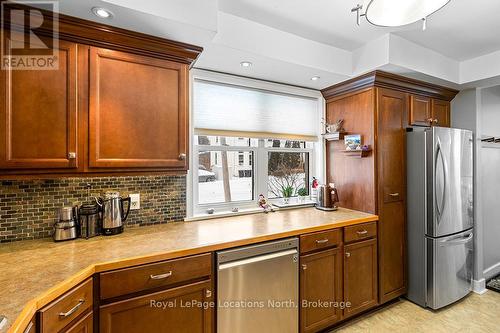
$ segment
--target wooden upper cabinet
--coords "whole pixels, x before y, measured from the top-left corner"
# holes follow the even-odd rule
[[[409,125],[414,126],[431,126],[450,127],[450,102],[417,95],[410,95],[409,120]]]
[[[0,105],[0,169],[76,169],[78,165],[79,153],[77,147],[77,119],[78,115],[76,82],[77,76],[77,44],[60,40],[56,54],[59,60],[57,69],[22,70],[18,69],[0,71]],[[4,35],[6,46],[18,37],[8,40]]]
[[[343,279],[342,270],[342,253],[340,247],[311,254],[302,256],[300,260],[301,264],[300,291],[301,304],[305,301],[314,303],[319,301],[326,302],[342,302],[342,296]],[[300,312],[301,332],[316,332],[332,325],[341,319],[342,311],[340,308],[315,306],[302,306]]]
[[[410,99],[409,122],[411,126],[430,126],[432,119],[431,102],[431,98],[422,96],[415,95],[411,95]]]
[[[90,47],[89,88],[89,168],[168,168],[187,169],[188,121],[188,65],[169,61],[99,48]]]
[[[350,244],[344,246],[344,300],[351,303],[351,306],[344,309],[344,316],[348,317],[374,307],[378,304],[377,283],[377,239],[371,239]]]
[[[432,102],[432,112],[435,126],[446,127],[450,127],[451,123],[450,118],[450,102],[441,100],[433,99]]]

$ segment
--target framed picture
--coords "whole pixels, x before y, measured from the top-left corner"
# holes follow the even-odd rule
[[[345,135],[344,137],[345,145],[345,149],[348,150],[361,150],[361,135],[357,134],[355,135]]]

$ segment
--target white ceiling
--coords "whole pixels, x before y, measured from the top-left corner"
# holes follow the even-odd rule
[[[418,23],[399,28],[385,28],[372,26],[365,21],[358,27],[355,23],[355,15],[350,13],[351,9],[363,0],[315,0],[311,1],[301,0],[219,0],[219,10],[310,39],[347,50],[353,50],[372,40],[389,32],[393,32],[402,37],[457,60],[463,60],[479,56],[500,49],[500,20],[498,16],[500,9],[500,0],[453,0],[440,11],[429,17],[426,31],[422,31],[422,25]]]
[[[500,80],[500,54],[493,53],[500,50],[500,20],[497,16],[500,9],[500,0],[452,0],[446,7],[429,18],[426,31],[422,31],[420,23],[398,28],[386,28],[376,27],[363,20],[358,28],[355,22],[355,15],[349,11],[362,0],[113,0],[60,0],[59,5],[62,13],[113,25],[158,36],[203,46],[205,50],[195,64],[196,67],[319,89],[373,69],[383,69],[432,80],[453,87],[470,87],[485,81]],[[94,6],[101,6],[109,9],[116,15],[110,20],[97,18],[89,10]],[[253,61],[253,66],[249,68],[240,68],[239,63],[244,60]],[[316,82],[309,79],[317,74],[322,78]]]

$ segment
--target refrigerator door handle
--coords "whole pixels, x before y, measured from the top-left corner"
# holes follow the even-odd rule
[[[464,237],[454,238],[454,239],[442,241],[440,244],[440,246],[444,246],[459,245],[467,243],[473,238],[473,233],[470,233],[470,234]]]
[[[437,195],[435,195],[435,200],[436,208],[438,215],[438,220],[437,222],[439,226],[442,217],[446,202],[446,198],[447,176],[447,167],[445,159],[442,152],[441,143],[438,137],[437,142],[436,150],[435,167],[434,173],[435,177],[435,184],[437,184],[437,173],[438,159],[440,159],[442,164],[443,172],[443,181],[442,200],[440,204],[438,201]]]

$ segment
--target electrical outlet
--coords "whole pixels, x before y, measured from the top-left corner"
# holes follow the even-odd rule
[[[140,194],[138,193],[134,193],[136,194],[131,194],[129,195],[131,199],[130,206],[130,210],[136,210],[140,209]]]

